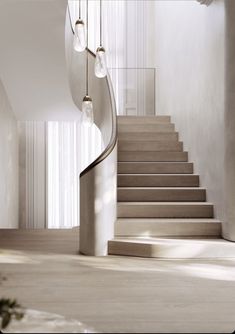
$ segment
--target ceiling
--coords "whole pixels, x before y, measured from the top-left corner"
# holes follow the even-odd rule
[[[65,52],[65,19],[67,0],[0,0],[0,77],[5,88],[13,110],[18,120],[29,120],[42,121],[46,120],[63,121],[75,120],[80,118],[80,113],[73,103],[69,88],[66,65]]]

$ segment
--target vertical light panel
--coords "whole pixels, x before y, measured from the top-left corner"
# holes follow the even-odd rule
[[[79,177],[78,163],[80,156],[78,150],[78,139],[77,122],[48,122],[47,129],[48,144],[47,155],[48,164],[47,169],[47,194],[48,200],[47,204],[48,218],[48,228],[71,228],[78,225],[78,175]]]

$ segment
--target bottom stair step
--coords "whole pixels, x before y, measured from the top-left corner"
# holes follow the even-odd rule
[[[221,223],[214,219],[190,219],[160,218],[121,218],[116,221],[115,227],[115,235],[118,237],[122,236],[127,237],[165,237],[163,236],[172,237],[196,237],[200,236],[209,237],[221,237]]]
[[[108,251],[110,255],[119,255],[143,257],[154,258],[175,258],[179,259],[194,258],[194,259],[201,258],[235,258],[235,243],[230,242],[222,239],[196,238],[121,238],[117,238],[108,242]]]

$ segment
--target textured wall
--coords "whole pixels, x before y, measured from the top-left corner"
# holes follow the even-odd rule
[[[170,114],[185,145],[185,149],[189,151],[189,157],[195,164],[195,171],[201,175],[201,186],[207,187],[208,200],[214,203],[216,216],[220,218],[223,216],[223,190],[224,120],[224,12],[224,2],[220,0],[212,2],[209,7],[203,6],[194,1],[161,1],[149,2],[152,21],[150,24],[155,32],[148,44],[148,61],[157,68],[157,114]],[[153,51],[150,47],[155,44]]]
[[[0,228],[18,228],[18,146],[17,123],[14,115],[12,111],[4,88],[0,80]]]

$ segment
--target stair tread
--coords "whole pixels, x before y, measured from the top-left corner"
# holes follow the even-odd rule
[[[172,144],[183,143],[182,141],[178,140],[173,141],[171,140],[167,140],[163,141],[154,139],[149,138],[151,139],[145,140],[144,139],[143,143],[157,143],[161,144],[166,143]],[[120,142],[123,143],[127,143],[125,142],[133,144],[138,144],[142,141],[138,141],[131,139],[119,139],[119,144]]]
[[[197,174],[183,174],[177,173],[179,174],[169,173],[171,174],[165,173],[166,174],[162,173],[161,174],[155,173],[147,173],[149,174],[139,173],[136,174],[132,173],[121,173],[123,174],[119,174],[117,175],[124,176],[131,176],[129,175],[134,176],[154,176],[152,175],[161,176],[168,176],[166,177],[175,176],[179,177],[183,176],[185,177],[200,176]]]
[[[157,122],[140,122],[132,123],[118,122],[118,132],[119,134],[123,132],[154,132],[158,133],[167,132],[175,132],[175,126],[173,123],[169,122],[159,122],[155,121]]]
[[[169,133],[170,132],[160,133],[156,131],[152,130],[145,131],[143,128],[142,130],[138,130],[130,132],[126,131],[122,131],[119,135],[130,134],[133,136],[136,134],[145,134],[149,136],[151,135],[149,134],[156,134],[156,133],[161,135],[164,136],[168,136],[170,133],[170,135],[174,134],[178,135],[180,133],[177,131],[173,130]]]
[[[126,205],[124,206],[130,205],[135,206],[135,205],[139,206],[141,205],[150,206],[154,206],[152,205],[158,206],[162,205],[167,206],[173,205],[180,206],[184,205],[187,206],[193,205],[194,206],[213,206],[213,204],[209,202],[157,202],[151,201],[153,202],[118,202],[118,205]]]
[[[154,164],[158,165],[175,164],[183,165],[187,164],[191,164],[194,162],[184,161],[118,161],[119,164],[143,164],[150,165]]]
[[[137,118],[164,118],[168,117],[168,118],[172,116],[168,115],[118,115],[118,119],[127,118],[125,119],[134,118],[132,119]]]
[[[199,191],[205,191],[206,189],[207,188],[199,187],[169,187],[144,187],[136,186],[138,187],[129,186],[131,187],[125,186],[119,186],[118,189],[125,190],[149,190],[151,191],[156,189],[157,190],[173,190],[171,191],[179,190],[192,191],[190,190]]]
[[[116,237],[108,242],[116,242],[114,241],[120,242],[148,244],[161,244],[166,245],[179,244],[179,245],[186,244],[190,243],[190,245],[194,245],[192,244],[197,243],[205,244],[209,242],[218,244],[231,245],[229,246],[233,245],[235,252],[235,244],[223,239],[219,237],[218,238],[212,237],[194,237],[188,236],[190,237]],[[234,252],[234,256],[235,258],[235,254]]]
[[[197,223],[210,224],[220,224],[222,223],[218,220],[214,218],[119,218],[117,219],[117,223],[120,222],[129,222],[134,224],[135,223],[146,223],[144,222],[151,223],[184,223],[182,224],[191,223],[199,224]]]
[[[137,153],[143,153],[152,154],[156,153],[154,154],[163,153],[171,154],[182,153],[180,154],[184,153],[184,154],[188,152],[184,151],[162,151],[164,152],[160,151],[153,150],[137,151],[131,150],[127,152],[130,153],[130,152]],[[119,152],[128,153],[124,150],[123,150],[119,149]],[[135,162],[137,161],[132,161]],[[149,161],[144,161],[147,162]],[[128,160],[127,162],[129,162]],[[157,160],[156,162],[158,162]]]
[[[165,152],[157,151],[159,152],[153,151],[124,151],[118,150],[118,162],[179,162],[177,161],[184,162],[188,162],[188,153],[185,151],[178,152],[170,151]]]

